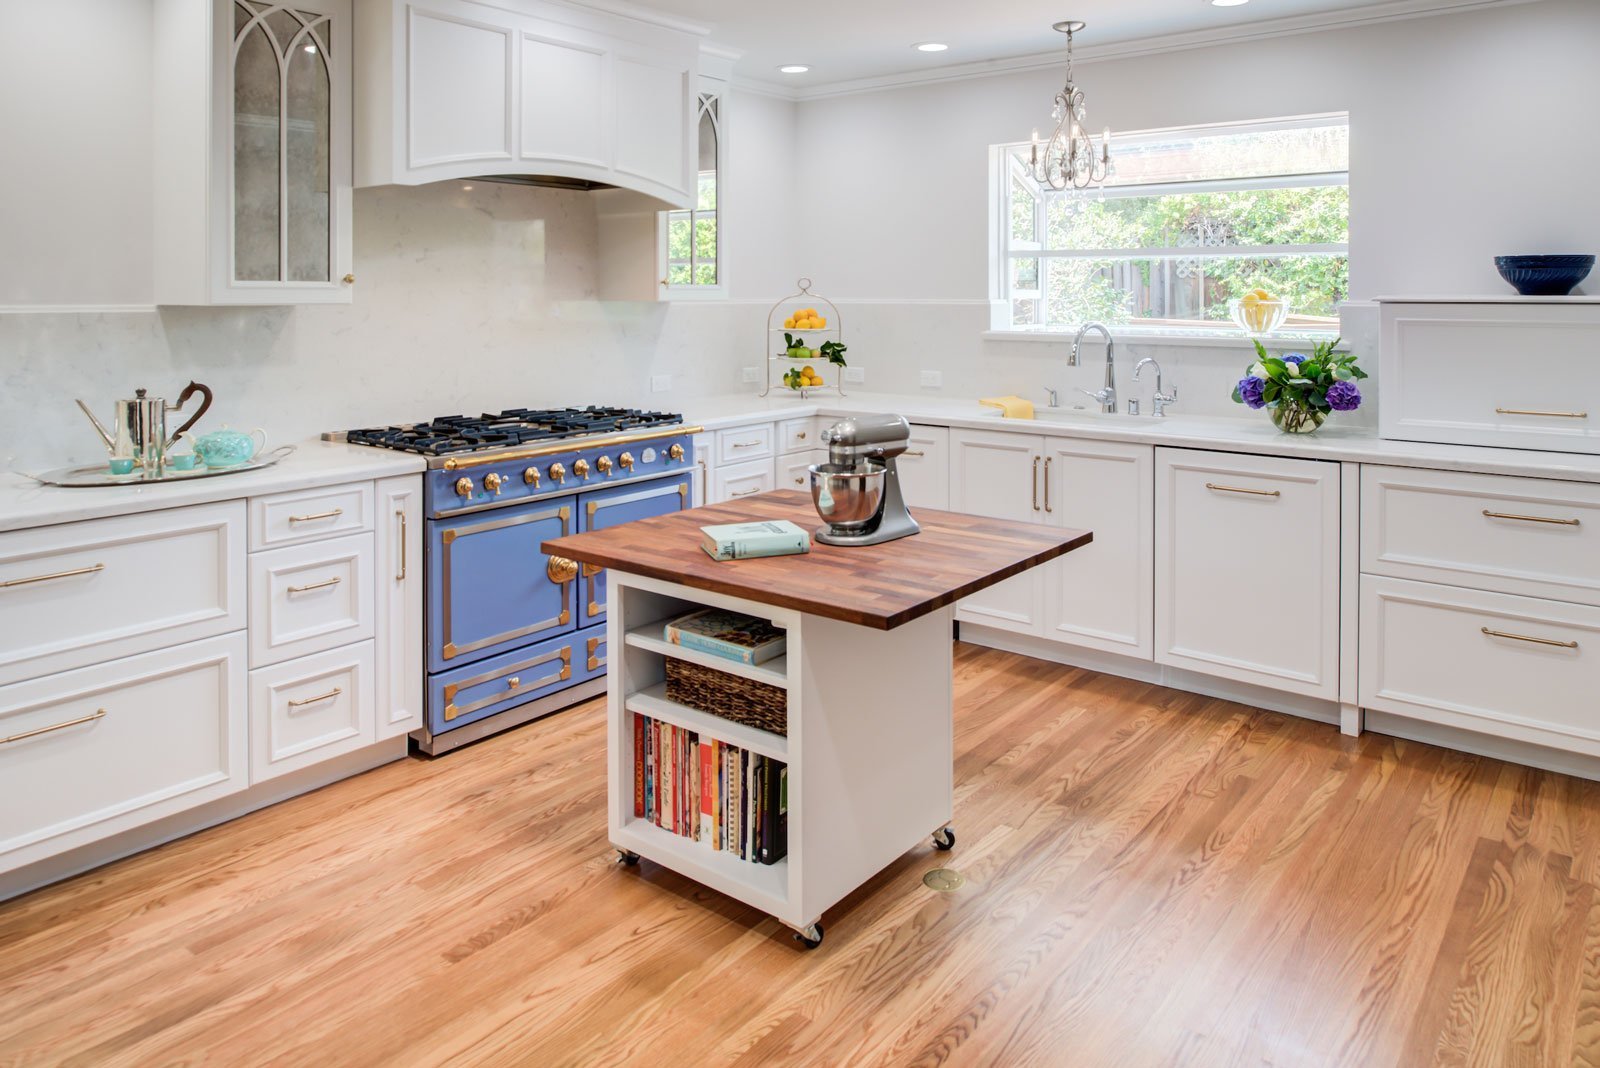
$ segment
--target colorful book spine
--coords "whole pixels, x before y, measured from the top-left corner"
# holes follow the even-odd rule
[[[644,721],[642,716],[635,714],[633,718],[634,735],[633,750],[635,754],[634,771],[634,816],[641,819],[645,814],[645,777],[643,755],[644,733]]]

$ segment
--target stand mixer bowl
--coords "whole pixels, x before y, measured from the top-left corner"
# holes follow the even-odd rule
[[[809,466],[811,496],[819,516],[836,532],[864,531],[878,514],[885,490],[885,467],[868,463],[853,465],[825,463]]]

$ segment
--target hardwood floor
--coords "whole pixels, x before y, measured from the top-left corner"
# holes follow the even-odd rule
[[[1334,727],[960,644],[956,656],[956,850],[915,849],[829,914],[822,948],[805,953],[777,923],[648,863],[620,867],[605,837],[602,709],[594,702],[435,761],[402,761],[0,906],[0,1064],[653,1065],[1600,1065],[1600,785],[1375,735],[1343,739]],[[948,895],[925,888],[920,877],[941,864],[959,869],[967,883]]]

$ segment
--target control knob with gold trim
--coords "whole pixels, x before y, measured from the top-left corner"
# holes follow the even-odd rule
[[[557,483],[564,483],[566,475],[566,468],[561,462],[551,463],[548,471],[550,479]]]
[[[620,454],[617,462],[623,470],[630,470],[634,467],[635,459],[631,453],[625,451]]]
[[[673,443],[667,450],[668,457],[672,460],[680,460],[684,458],[685,450],[681,444]]]
[[[473,484],[470,478],[464,476],[456,480],[454,487],[455,491],[460,497],[469,498],[473,495]]]
[[[572,469],[574,475],[580,479],[587,480],[590,470],[590,465],[587,460],[580,458],[574,462]]]
[[[540,483],[541,476],[537,466],[529,466],[523,473],[524,482],[538,489]]]
[[[604,475],[608,475],[614,467],[614,463],[611,457],[604,455],[597,458],[595,466],[600,473]]]
[[[502,475],[497,472],[490,472],[484,476],[483,483],[485,490],[493,493],[498,496],[506,479]]]

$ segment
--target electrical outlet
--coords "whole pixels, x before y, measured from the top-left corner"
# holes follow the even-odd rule
[[[937,371],[927,370],[920,371],[920,385],[925,388],[942,388],[942,373]]]
[[[746,383],[756,383],[760,381],[759,372],[759,368],[755,367],[743,367],[741,370],[741,382]]]
[[[864,383],[865,379],[864,367],[847,367],[844,370],[844,380],[850,383],[859,384]]]
[[[670,391],[672,387],[672,375],[656,375],[651,377],[651,389],[652,393],[661,393]]]

